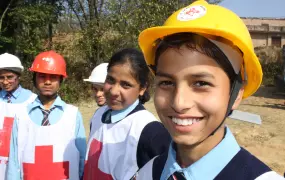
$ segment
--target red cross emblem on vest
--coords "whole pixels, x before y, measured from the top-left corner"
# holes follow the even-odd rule
[[[88,155],[88,159],[85,165],[84,172],[84,180],[113,180],[112,176],[101,171],[98,166],[99,162],[99,158],[102,151],[102,142],[100,142],[95,139],[93,139],[91,143],[90,148]]]
[[[69,179],[69,163],[68,161],[62,162],[53,162],[53,146],[51,145],[49,146],[36,146],[35,149],[35,162],[33,163],[23,163],[23,170],[24,180],[56,180]]]
[[[4,128],[0,129],[0,156],[4,157],[8,157],[9,156],[10,144],[11,135],[13,124],[14,118],[12,117],[5,117],[3,123],[3,127]],[[6,161],[5,163],[7,163]]]

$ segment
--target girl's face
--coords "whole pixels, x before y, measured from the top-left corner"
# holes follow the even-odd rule
[[[96,84],[92,84],[93,95],[98,106],[102,106],[105,105],[106,101],[106,99],[104,95],[103,86],[103,85]]]
[[[202,141],[210,135],[219,125],[224,119],[228,104],[230,91],[230,81],[227,75],[213,59],[194,50],[190,50],[186,47],[182,45],[181,49],[168,49],[159,56],[155,81],[155,90],[154,101],[156,109],[161,120],[171,135],[173,139],[177,144],[186,145],[194,145]]]
[[[145,91],[145,88],[140,88],[140,85],[131,73],[130,65],[128,64],[119,64],[111,67],[108,72],[104,86],[104,91],[107,103],[110,108],[114,110],[121,110],[126,108],[132,104],[138,99],[139,95],[143,95]]]

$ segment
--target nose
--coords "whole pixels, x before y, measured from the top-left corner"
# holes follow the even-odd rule
[[[118,96],[120,91],[120,85],[116,84],[114,84],[110,89],[110,94],[113,96]]]
[[[5,85],[9,83],[8,80],[8,78],[4,78],[3,84],[5,84]]]
[[[176,87],[176,89],[173,96],[171,106],[174,111],[181,114],[185,113],[194,106],[194,103],[193,96],[191,96],[191,89],[186,85],[184,86]]]
[[[99,97],[103,96],[104,93],[103,90],[98,90],[95,95],[97,96],[95,97]]]
[[[51,78],[48,74],[46,77],[45,75],[44,82],[46,84],[51,84]]]

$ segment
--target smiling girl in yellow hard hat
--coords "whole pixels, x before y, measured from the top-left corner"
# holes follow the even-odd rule
[[[153,159],[137,173],[136,179],[174,180],[178,179],[197,180],[224,180],[235,179],[242,180],[265,179],[284,179],[243,148],[239,146],[230,130],[225,124],[226,117],[231,114],[232,110],[237,108],[241,100],[251,95],[259,88],[262,78],[262,70],[259,62],[254,52],[252,42],[248,31],[245,25],[239,17],[231,11],[216,5],[211,5],[204,1],[196,1],[191,5],[179,10],[170,16],[163,26],[146,29],[139,35],[139,43],[148,64],[153,70],[155,74],[155,90],[154,101],[157,112],[161,120],[171,135],[173,140],[168,152]]]

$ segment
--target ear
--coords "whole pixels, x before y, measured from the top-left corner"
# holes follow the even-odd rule
[[[139,95],[142,96],[143,96],[146,90],[145,86],[144,88],[141,88],[139,92]]]
[[[237,108],[239,105],[241,103],[244,91],[244,87],[242,87],[239,91],[238,95],[232,107],[232,110],[238,109]]]

